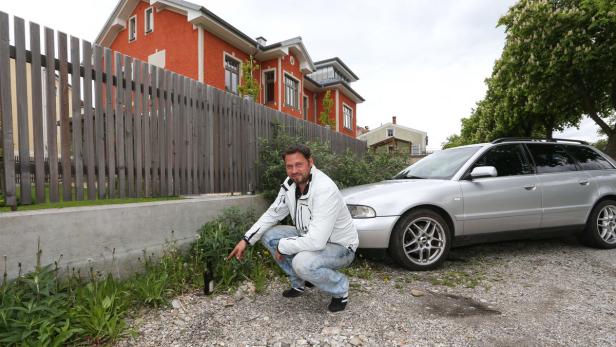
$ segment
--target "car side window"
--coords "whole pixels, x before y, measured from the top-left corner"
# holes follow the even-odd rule
[[[566,150],[576,159],[583,170],[596,170],[613,169],[613,167],[608,160],[607,160],[597,152],[591,148],[579,146],[566,146]]]
[[[506,176],[530,174],[533,173],[525,154],[522,145],[518,144],[511,144],[509,145],[500,145],[491,149],[480,158],[473,166],[471,170],[479,166],[492,166],[496,168],[498,176]]]
[[[535,162],[537,173],[545,173],[562,172],[575,171],[577,170],[574,159],[567,153],[562,145],[548,144],[526,144]]]

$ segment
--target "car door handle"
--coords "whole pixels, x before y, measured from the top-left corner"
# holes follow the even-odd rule
[[[526,185],[528,186],[524,186],[524,189],[531,191],[529,190],[534,190],[536,189],[536,185]]]
[[[589,181],[579,181],[579,184],[583,186],[587,186],[589,185]]]

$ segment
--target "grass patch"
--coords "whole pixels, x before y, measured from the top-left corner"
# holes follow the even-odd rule
[[[173,200],[182,199],[177,196],[138,198],[123,198],[105,199],[87,200],[87,189],[84,189],[84,200],[80,201],[76,201],[76,194],[75,189],[72,189],[70,201],[64,201],[61,183],[59,186],[58,202],[49,202],[49,187],[46,183],[45,188],[45,203],[35,203],[36,199],[36,189],[34,185],[31,186],[32,197],[31,198],[33,203],[27,205],[21,204],[21,193],[19,184],[16,187],[17,211],[36,210],[54,208],[60,208],[116,204],[134,203],[160,201]],[[4,192],[0,192],[0,212],[11,212],[11,207],[6,205],[6,201],[4,196]],[[117,191],[115,195],[119,195]]]
[[[75,201],[62,201],[55,203],[48,203],[25,205],[17,205],[17,211],[37,210],[46,209],[90,206],[107,205],[118,204],[137,203],[161,201],[174,200],[182,199],[179,197],[153,197],[151,198],[127,198],[91,200]],[[0,208],[0,212],[11,212],[11,207],[3,205]]]
[[[447,271],[441,274],[429,277],[429,281],[430,281],[432,285],[441,285],[449,287],[455,287],[462,286],[468,288],[474,288],[478,286],[483,280],[483,276],[479,273],[469,273],[462,271]]]
[[[361,279],[368,280],[373,278],[376,272],[376,271],[371,263],[360,255],[359,255],[350,267],[344,268],[340,270],[343,273],[350,277],[360,278]]]

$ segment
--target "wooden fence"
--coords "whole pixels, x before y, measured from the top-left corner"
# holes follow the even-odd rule
[[[246,192],[255,190],[258,177],[256,166],[259,150],[259,139],[272,139],[274,123],[282,124],[284,131],[309,141],[327,142],[336,153],[349,149],[361,155],[366,152],[365,142],[334,132],[324,127],[298,119],[248,100],[110,50],[47,28],[43,30],[44,46],[41,45],[41,29],[37,23],[29,23],[29,51],[26,47],[26,27],[23,19],[14,16],[14,46],[9,39],[9,15],[0,11],[0,123],[1,189],[6,205],[16,206],[18,194],[21,204],[40,203],[48,201],[160,196],[225,192]],[[30,158],[33,152],[33,160],[15,160],[14,153],[20,158]]]

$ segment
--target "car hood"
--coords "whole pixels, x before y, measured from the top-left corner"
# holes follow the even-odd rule
[[[395,179],[364,185],[346,188],[341,191],[344,199],[347,204],[361,205],[366,205],[374,208],[379,216],[390,215],[399,215],[409,207],[413,205],[428,203],[436,203],[444,192],[446,195],[459,193],[459,187],[458,183],[450,180],[430,179]]]

